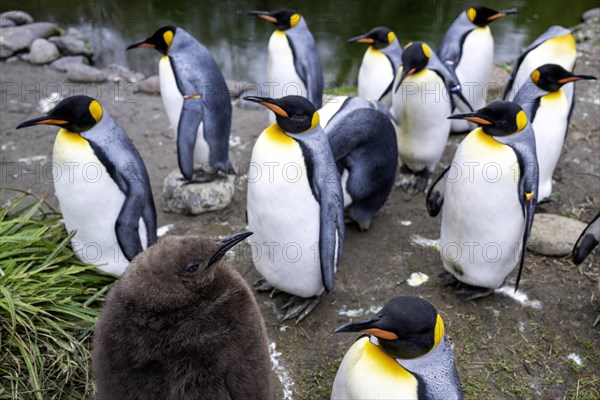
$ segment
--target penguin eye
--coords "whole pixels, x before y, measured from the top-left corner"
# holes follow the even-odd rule
[[[199,267],[199,264],[197,263],[191,263],[186,266],[185,271],[186,274],[194,274],[198,271]]]

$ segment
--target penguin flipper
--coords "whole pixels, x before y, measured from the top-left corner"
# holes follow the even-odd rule
[[[201,98],[185,98],[184,101],[178,125],[177,145],[178,155],[178,162],[180,170],[185,179],[189,181],[192,180],[194,172],[194,151],[198,129],[203,117],[203,106]]]
[[[600,213],[599,213],[586,228],[579,237],[572,251],[572,260],[574,264],[578,265],[582,263],[585,259],[598,244],[600,241]]]
[[[343,208],[343,197],[339,186],[339,182],[336,182],[340,192],[332,190],[322,190],[320,201],[320,241],[319,245],[320,255],[322,280],[325,290],[330,293],[333,290],[334,282],[334,276],[338,266],[343,249],[344,232],[345,226]],[[332,168],[336,168],[336,164],[332,164]]]
[[[125,257],[130,261],[138,254],[142,252],[143,248],[139,232],[139,220],[142,215],[144,206],[144,198],[143,193],[130,186],[130,190],[125,197],[125,201],[117,218],[115,225],[115,230],[118,243]]]
[[[515,286],[515,292],[518,288],[523,269],[524,265],[525,255],[529,236],[533,223],[535,212],[535,208],[536,200],[537,199],[533,198],[528,200],[526,198],[524,207],[525,211],[525,227],[523,235],[522,242],[518,273]]]
[[[441,210],[444,201],[446,178],[446,176],[451,167],[452,166],[448,166],[436,180],[431,187],[426,197],[426,207],[428,212],[431,217],[437,216]]]

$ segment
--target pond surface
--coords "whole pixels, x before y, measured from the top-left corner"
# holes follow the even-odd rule
[[[157,73],[159,53],[148,50],[124,51],[127,45],[150,36],[158,27],[173,25],[184,28],[210,49],[227,78],[261,82],[266,75],[267,45],[273,27],[270,23],[246,15],[249,10],[272,10],[286,6],[296,8],[306,19],[317,43],[328,85],[355,85],[360,64],[365,49],[364,45],[346,43],[347,39],[365,32],[376,26],[386,25],[393,29],[402,44],[421,39],[436,48],[448,27],[461,11],[476,3],[471,1],[399,0],[269,1],[192,1],[188,0],[152,1],[108,1],[4,0],[1,9],[20,9],[31,13],[36,20],[54,21],[64,27],[75,26],[84,32],[91,40],[96,50],[95,63],[101,66],[115,62],[146,74]],[[564,1],[524,0],[496,0],[480,3],[496,9],[517,8],[519,13],[494,22],[491,26],[496,45],[495,62],[512,61],[523,48],[551,25],[573,26],[578,23],[582,12],[599,4],[597,0]]]

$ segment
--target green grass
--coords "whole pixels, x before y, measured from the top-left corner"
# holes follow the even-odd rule
[[[356,96],[358,91],[357,87],[348,85],[347,86],[343,85],[341,86],[329,87],[324,89],[324,95],[345,96]]]
[[[54,212],[41,200],[26,193],[13,192],[14,196],[0,208],[0,399],[53,399],[90,397],[92,392],[90,346],[94,323],[110,284],[114,278],[97,274],[94,267],[85,264],[78,260],[68,245],[72,235],[68,235],[60,220],[61,215]]]

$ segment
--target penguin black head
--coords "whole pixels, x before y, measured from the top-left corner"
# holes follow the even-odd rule
[[[395,33],[386,27],[377,27],[362,35],[349,39],[347,43],[364,43],[371,44],[374,48],[379,49],[385,48],[396,40]]]
[[[286,30],[295,26],[299,23],[302,17],[296,10],[286,8],[275,11],[270,12],[266,11],[251,11],[247,14],[251,15],[256,16],[272,23],[280,30]]]
[[[153,48],[165,55],[167,54],[176,33],[176,28],[172,26],[166,26],[159,29],[151,36],[143,41],[133,44],[127,47],[127,50],[138,48]]]
[[[560,89],[564,84],[580,80],[594,80],[598,78],[588,75],[576,75],[565,69],[561,66],[556,64],[544,64],[532,72],[530,76],[532,81],[540,88],[549,92],[554,92]]]
[[[444,336],[444,325],[441,317],[431,303],[418,297],[408,296],[399,296],[388,301],[380,311],[371,320],[348,323],[337,328],[334,332],[360,332],[377,337],[381,349],[386,353],[394,358],[407,359],[417,358],[429,352],[440,343]]]
[[[15,128],[18,129],[30,126],[42,124],[49,125],[55,125],[72,132],[80,133],[88,130],[95,126],[100,120],[103,114],[103,110],[98,101],[90,97],[81,95],[66,98],[60,102],[46,115],[23,122]]]
[[[215,297],[215,291],[219,291],[219,285],[228,285],[225,281],[225,270],[218,265],[227,251],[253,233],[243,232],[218,241],[214,241],[201,236],[186,236],[182,237],[170,236],[151,246],[134,258],[122,278],[125,292],[129,293],[147,308],[151,309],[182,308],[208,297]]]
[[[480,27],[484,27],[494,21],[507,15],[514,14],[518,12],[515,10],[498,11],[484,6],[475,6],[466,10],[467,17],[469,21],[476,25]]]
[[[401,76],[395,89],[397,91],[404,79],[409,76],[425,69],[428,64],[431,53],[431,48],[424,42],[416,41],[418,42],[412,42],[406,45],[402,55],[402,71]]]
[[[314,128],[320,123],[319,115],[315,106],[306,98],[299,96],[286,96],[279,99],[275,99],[263,97],[250,96],[243,99],[259,103],[272,111],[276,114],[276,120],[278,125],[285,131],[291,133],[302,133]]]
[[[492,136],[507,136],[521,131],[527,126],[528,122],[526,114],[520,106],[515,103],[506,101],[496,101],[481,109],[475,112],[463,114],[452,115],[447,119],[464,119],[475,123],[482,127],[484,132]]]

